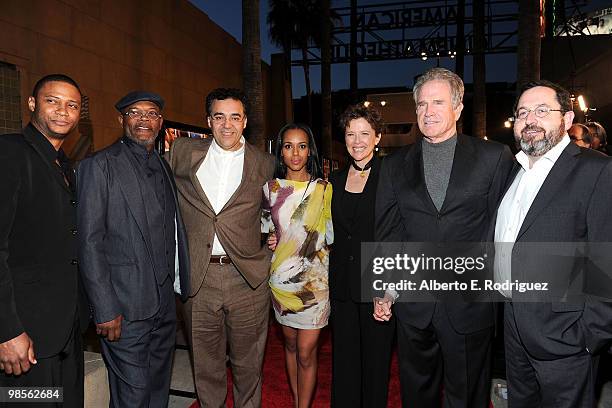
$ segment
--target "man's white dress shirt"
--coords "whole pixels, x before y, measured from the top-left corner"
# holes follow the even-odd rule
[[[212,206],[217,215],[241,183],[244,160],[245,138],[241,137],[241,147],[236,151],[225,151],[213,140],[206,156],[196,173],[197,178]],[[174,289],[175,293],[181,294],[180,285],[178,250],[178,239],[175,232],[175,240],[177,247],[175,253],[175,272]],[[212,255],[224,255],[226,254],[215,233],[214,237]]]
[[[244,137],[241,137],[241,147],[235,151],[227,151],[223,149],[213,140],[206,156],[196,173],[197,178],[200,184],[212,206],[215,214],[219,213],[240,185],[242,178],[244,161],[245,143]],[[215,232],[213,244],[212,255],[227,255]]]
[[[498,210],[495,231],[495,282],[511,281],[511,259],[513,244],[515,242],[524,220],[533,202],[550,171],[563,151],[571,141],[566,133],[557,144],[530,167],[529,157],[522,150],[517,154],[516,158],[521,167],[511,185],[504,196]],[[506,297],[511,298],[511,291],[499,291]]]

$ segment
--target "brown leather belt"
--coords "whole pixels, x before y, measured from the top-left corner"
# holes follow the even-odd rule
[[[226,264],[233,264],[233,263],[230,258],[226,255],[212,255],[210,258],[210,263],[213,264],[217,264],[221,265]]]

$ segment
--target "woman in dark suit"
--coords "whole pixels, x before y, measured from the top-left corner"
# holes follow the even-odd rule
[[[361,242],[374,242],[374,215],[376,192],[381,161],[375,155],[375,149],[380,140],[381,118],[377,110],[361,105],[355,105],[348,108],[341,117],[340,122],[345,131],[345,142],[350,158],[350,165],[331,174],[330,181],[333,185],[332,208],[332,217],[335,236],[335,243],[330,256],[329,284],[330,288],[332,338],[333,344],[332,407],[386,407],[392,343],[394,338],[395,322],[376,322],[372,315],[372,300],[365,301],[361,296],[360,253]]]

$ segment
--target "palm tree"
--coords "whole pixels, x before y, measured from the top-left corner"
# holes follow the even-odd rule
[[[485,53],[485,0],[473,0],[472,4],[474,23],[473,28],[474,38],[473,75],[473,120],[472,133],[474,137],[483,138],[486,136],[486,76]]]
[[[321,131],[322,147],[322,153],[324,158],[333,159],[332,138],[332,117],[331,94],[331,34],[332,22],[330,16],[330,0],[321,0],[323,13],[321,15],[322,36],[321,49],[321,92],[322,96],[321,101],[321,119],[322,127]]]
[[[250,103],[250,109],[248,117],[249,135],[250,142],[263,150],[266,148],[266,137],[264,133],[263,92],[261,64],[261,48],[259,24],[259,0],[242,0],[242,66],[243,88]]]
[[[287,77],[291,83],[291,52],[292,48],[297,42],[294,31],[295,21],[294,23],[295,14],[293,2],[290,0],[270,0],[269,6],[270,10],[267,17],[267,23],[269,27],[269,36],[276,45],[281,48],[284,58],[284,64],[287,70]]]
[[[540,34],[540,2],[531,0],[519,0],[518,29],[517,73],[517,89],[520,90],[523,85],[530,81],[540,79],[540,49],[541,45]]]
[[[275,44],[282,48],[287,60],[291,61],[291,49],[296,48],[301,50],[304,75],[308,105],[308,121],[312,124],[312,108],[311,87],[308,57],[308,48],[313,45],[320,47],[322,40],[322,33],[323,29],[321,15],[325,12],[321,0],[270,0],[270,9],[267,19],[270,37]],[[330,19],[337,19],[337,15],[331,14]]]
[[[465,0],[457,0],[457,20],[456,46],[455,73],[464,80],[465,43]],[[457,120],[457,133],[463,133],[463,115]]]

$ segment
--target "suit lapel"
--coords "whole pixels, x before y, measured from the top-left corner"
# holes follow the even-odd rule
[[[507,182],[501,195],[491,219],[487,236],[489,241],[493,242],[495,239],[495,232],[497,217],[500,205],[508,190],[514,181],[518,172],[521,167],[519,163],[515,160]]]
[[[433,213],[437,213],[438,212],[430,196],[425,182],[423,165],[422,148],[421,144],[422,140],[418,139],[411,149],[406,153],[404,171],[405,181],[409,189],[415,192],[416,195],[422,200],[424,207]]]
[[[341,170],[338,174],[337,187],[333,187],[339,191],[345,191],[348,174],[350,166],[350,164],[349,164]]]
[[[469,180],[475,158],[473,147],[469,140],[465,139],[469,136],[461,135],[457,135],[457,139],[451,172],[444,201],[439,212],[444,212],[457,196],[461,194],[465,185],[465,180]]]
[[[32,147],[41,158],[44,163],[48,167],[53,178],[67,193],[72,194],[72,193],[63,176],[61,172],[59,167],[53,167],[57,165],[50,162],[45,155],[40,149],[37,143],[35,143],[33,139],[35,137],[31,134],[32,130],[28,127],[25,127],[23,134],[25,139]]]
[[[513,183],[521,167],[521,166],[515,158],[513,165],[513,167],[508,177],[508,181],[505,186],[503,192],[501,196],[503,198],[510,187]],[[496,207],[498,208],[501,203],[500,199]]]
[[[192,200],[191,202],[203,212],[212,217],[215,215],[213,208],[200,183],[197,176],[197,172],[205,159],[211,144],[209,142],[203,149],[193,149],[191,153],[191,162],[189,176],[192,184],[198,196],[199,200]]]
[[[376,193],[378,184],[378,180],[381,160],[374,156],[370,172],[362,193],[363,197],[363,201],[364,205],[359,205],[357,208],[357,216],[360,217],[355,219],[365,219],[362,217],[371,217],[371,209],[375,207]]]
[[[536,196],[526,215],[516,239],[517,242],[521,237],[529,228],[543,209],[547,207],[549,202],[562,187],[566,184],[565,180],[571,175],[576,163],[574,156],[581,152],[574,144],[570,143],[561,154],[549,173]]]
[[[140,230],[150,255],[152,253],[148,223],[145,210],[145,204],[142,197],[142,193],[136,171],[136,166],[135,159],[129,151],[127,146],[123,142],[119,142],[119,150],[114,165],[116,172],[121,178],[121,182],[119,186],[125,198],[129,208]]]
[[[350,164],[333,175],[335,183],[333,186],[332,210],[334,214],[333,223],[340,225],[346,230],[350,231],[352,227],[348,219],[349,215],[346,211],[341,211],[339,205],[345,200],[346,190],[346,183]]]
[[[245,146],[243,168],[241,179],[241,182],[232,195],[223,207],[220,212],[231,206],[240,194],[241,190],[248,184],[250,178],[249,176],[253,175],[255,170],[257,167],[257,157],[253,149],[254,149],[250,144],[245,142]]]
[[[179,261],[179,278],[181,293],[181,300],[185,303],[190,293],[190,281],[189,270],[190,268],[189,261],[188,240],[185,233],[184,224],[180,210],[176,184],[168,163],[161,157],[158,154],[157,156],[161,163],[162,168],[167,180],[170,184],[175,205],[175,215],[177,254]]]

